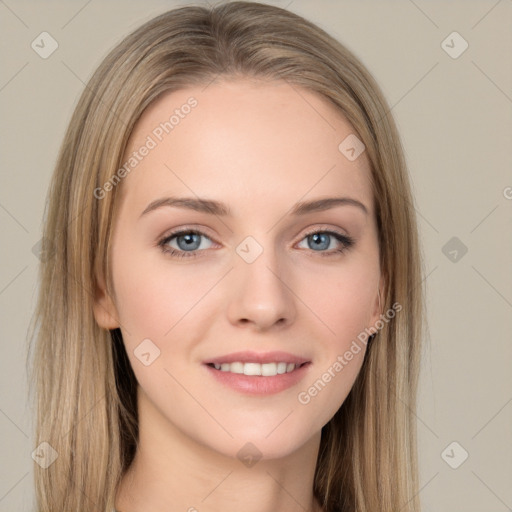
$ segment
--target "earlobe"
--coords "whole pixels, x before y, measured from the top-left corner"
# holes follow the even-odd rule
[[[103,278],[98,278],[95,288],[93,310],[96,321],[101,328],[111,330],[119,327],[118,314],[114,302],[107,291]]]

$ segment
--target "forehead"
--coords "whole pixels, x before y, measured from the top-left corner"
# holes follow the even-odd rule
[[[181,195],[206,197],[229,202],[235,212],[247,209],[251,206],[268,208],[275,204],[282,210],[283,205],[327,195],[346,195],[362,200],[372,212],[369,162],[364,151],[354,160],[349,160],[339,148],[340,143],[356,133],[342,114],[324,98],[317,94],[283,81],[264,82],[245,79],[216,81],[207,86],[192,87],[164,94],[146,109],[133,130],[123,161],[133,165],[121,184],[124,198],[140,211],[152,200],[165,195]]]

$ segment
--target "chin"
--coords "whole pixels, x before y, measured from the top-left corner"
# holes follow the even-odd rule
[[[306,432],[304,426],[294,429],[291,421],[293,413],[286,419],[286,415],[270,428],[253,425],[247,428],[228,429],[233,438],[227,440],[226,436],[218,437],[218,443],[212,443],[211,437],[208,444],[214,449],[225,456],[239,459],[243,464],[247,460],[265,460],[280,459],[289,456],[309,442],[315,433],[311,431]],[[320,430],[316,432],[320,436]],[[250,463],[246,464],[250,468]]]

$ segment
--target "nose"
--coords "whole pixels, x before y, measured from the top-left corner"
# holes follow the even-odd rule
[[[296,314],[296,303],[290,279],[278,269],[278,263],[274,252],[269,249],[262,252],[254,262],[248,263],[236,255],[235,271],[231,272],[230,297],[227,314],[230,322],[239,327],[250,326],[259,331],[268,330],[274,326],[282,328],[294,322]]]

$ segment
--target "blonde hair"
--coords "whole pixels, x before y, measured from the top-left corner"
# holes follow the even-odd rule
[[[39,298],[32,325],[30,351],[34,350],[31,389],[36,391],[36,446],[46,441],[58,454],[57,459],[46,469],[35,464],[35,484],[38,512],[113,510],[117,486],[134,457],[138,436],[136,380],[125,351],[119,328],[110,332],[97,326],[93,312],[95,293],[100,277],[112,289],[109,261],[110,234],[119,186],[114,188],[99,201],[93,193],[119,170],[130,134],[142,113],[160,94],[210,82],[220,75],[224,79],[243,77],[282,81],[320,94],[345,116],[365,145],[371,168],[371,178],[378,226],[381,269],[386,284],[382,298],[382,312],[398,302],[404,309],[383,327],[367,350],[364,363],[348,398],[322,430],[313,491],[325,511],[390,512],[419,511],[416,444],[416,394],[424,313],[422,266],[412,194],[400,139],[388,105],[376,82],[359,60],[344,46],[314,24],[284,9],[264,4],[237,1],[208,8],[197,6],[180,7],[157,16],[130,34],[108,54],[90,80],[77,105],[64,138],[50,186],[44,226]]]

